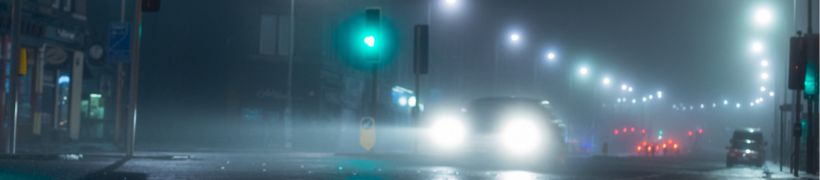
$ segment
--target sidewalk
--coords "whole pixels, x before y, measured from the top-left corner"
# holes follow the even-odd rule
[[[771,175],[771,179],[793,179],[795,178],[792,173],[789,172],[789,167],[786,165],[783,166],[783,170],[781,173],[779,164],[770,162],[765,164],[762,168],[762,169],[767,170],[772,173]],[[804,171],[799,171],[799,178],[797,179],[812,179],[816,180],[820,179],[819,175],[815,175],[809,174]]]

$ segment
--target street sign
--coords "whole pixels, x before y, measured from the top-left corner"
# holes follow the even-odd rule
[[[107,58],[109,62],[114,63],[126,63],[130,62],[131,50],[131,39],[130,23],[112,23],[109,28],[108,41],[108,49]]]
[[[363,148],[367,151],[371,151],[371,150],[375,144],[376,137],[375,130],[375,119],[371,117],[363,117],[360,121],[360,142],[359,142],[362,148]]]
[[[793,110],[794,108],[793,104],[784,104],[780,106],[780,110],[783,111],[789,112]]]

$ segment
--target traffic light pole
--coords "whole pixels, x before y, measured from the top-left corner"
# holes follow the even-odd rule
[[[130,80],[129,103],[131,123],[129,125],[129,133],[126,156],[128,157],[132,157],[134,153],[137,120],[138,104],[138,92],[140,52],[140,41],[141,37],[140,33],[142,13],[142,0],[135,0],[134,21],[131,32],[132,41],[131,54]]]
[[[793,144],[794,144],[793,148],[793,152],[791,166],[792,172],[795,177],[799,177],[800,147],[801,125],[800,111],[802,110],[801,103],[801,99],[800,94],[801,96],[800,90],[795,90],[794,97],[794,112],[793,133],[794,139]]]

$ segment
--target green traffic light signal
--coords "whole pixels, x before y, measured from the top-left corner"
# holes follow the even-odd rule
[[[370,35],[366,36],[363,40],[364,44],[369,47],[371,48],[375,47],[376,40],[374,36],[373,35]]]
[[[806,71],[804,81],[804,95],[810,96],[817,95],[818,81],[817,77],[818,73],[817,68],[817,64],[812,62],[808,62],[806,67]]]

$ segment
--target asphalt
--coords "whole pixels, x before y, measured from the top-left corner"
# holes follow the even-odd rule
[[[99,154],[86,154],[78,158],[37,159],[13,158],[0,159],[0,179],[178,179],[796,179],[787,172],[779,172],[776,164],[768,163],[763,167],[739,166],[728,168],[719,156],[639,157],[626,155],[614,157],[592,156],[573,156],[560,163],[556,162],[545,162],[541,164],[518,165],[496,159],[477,157],[466,159],[450,159],[433,156],[406,154],[378,154],[275,152],[139,152],[129,159],[117,153]],[[801,179],[817,179],[817,176],[803,174]],[[765,171],[772,172],[767,178]]]

